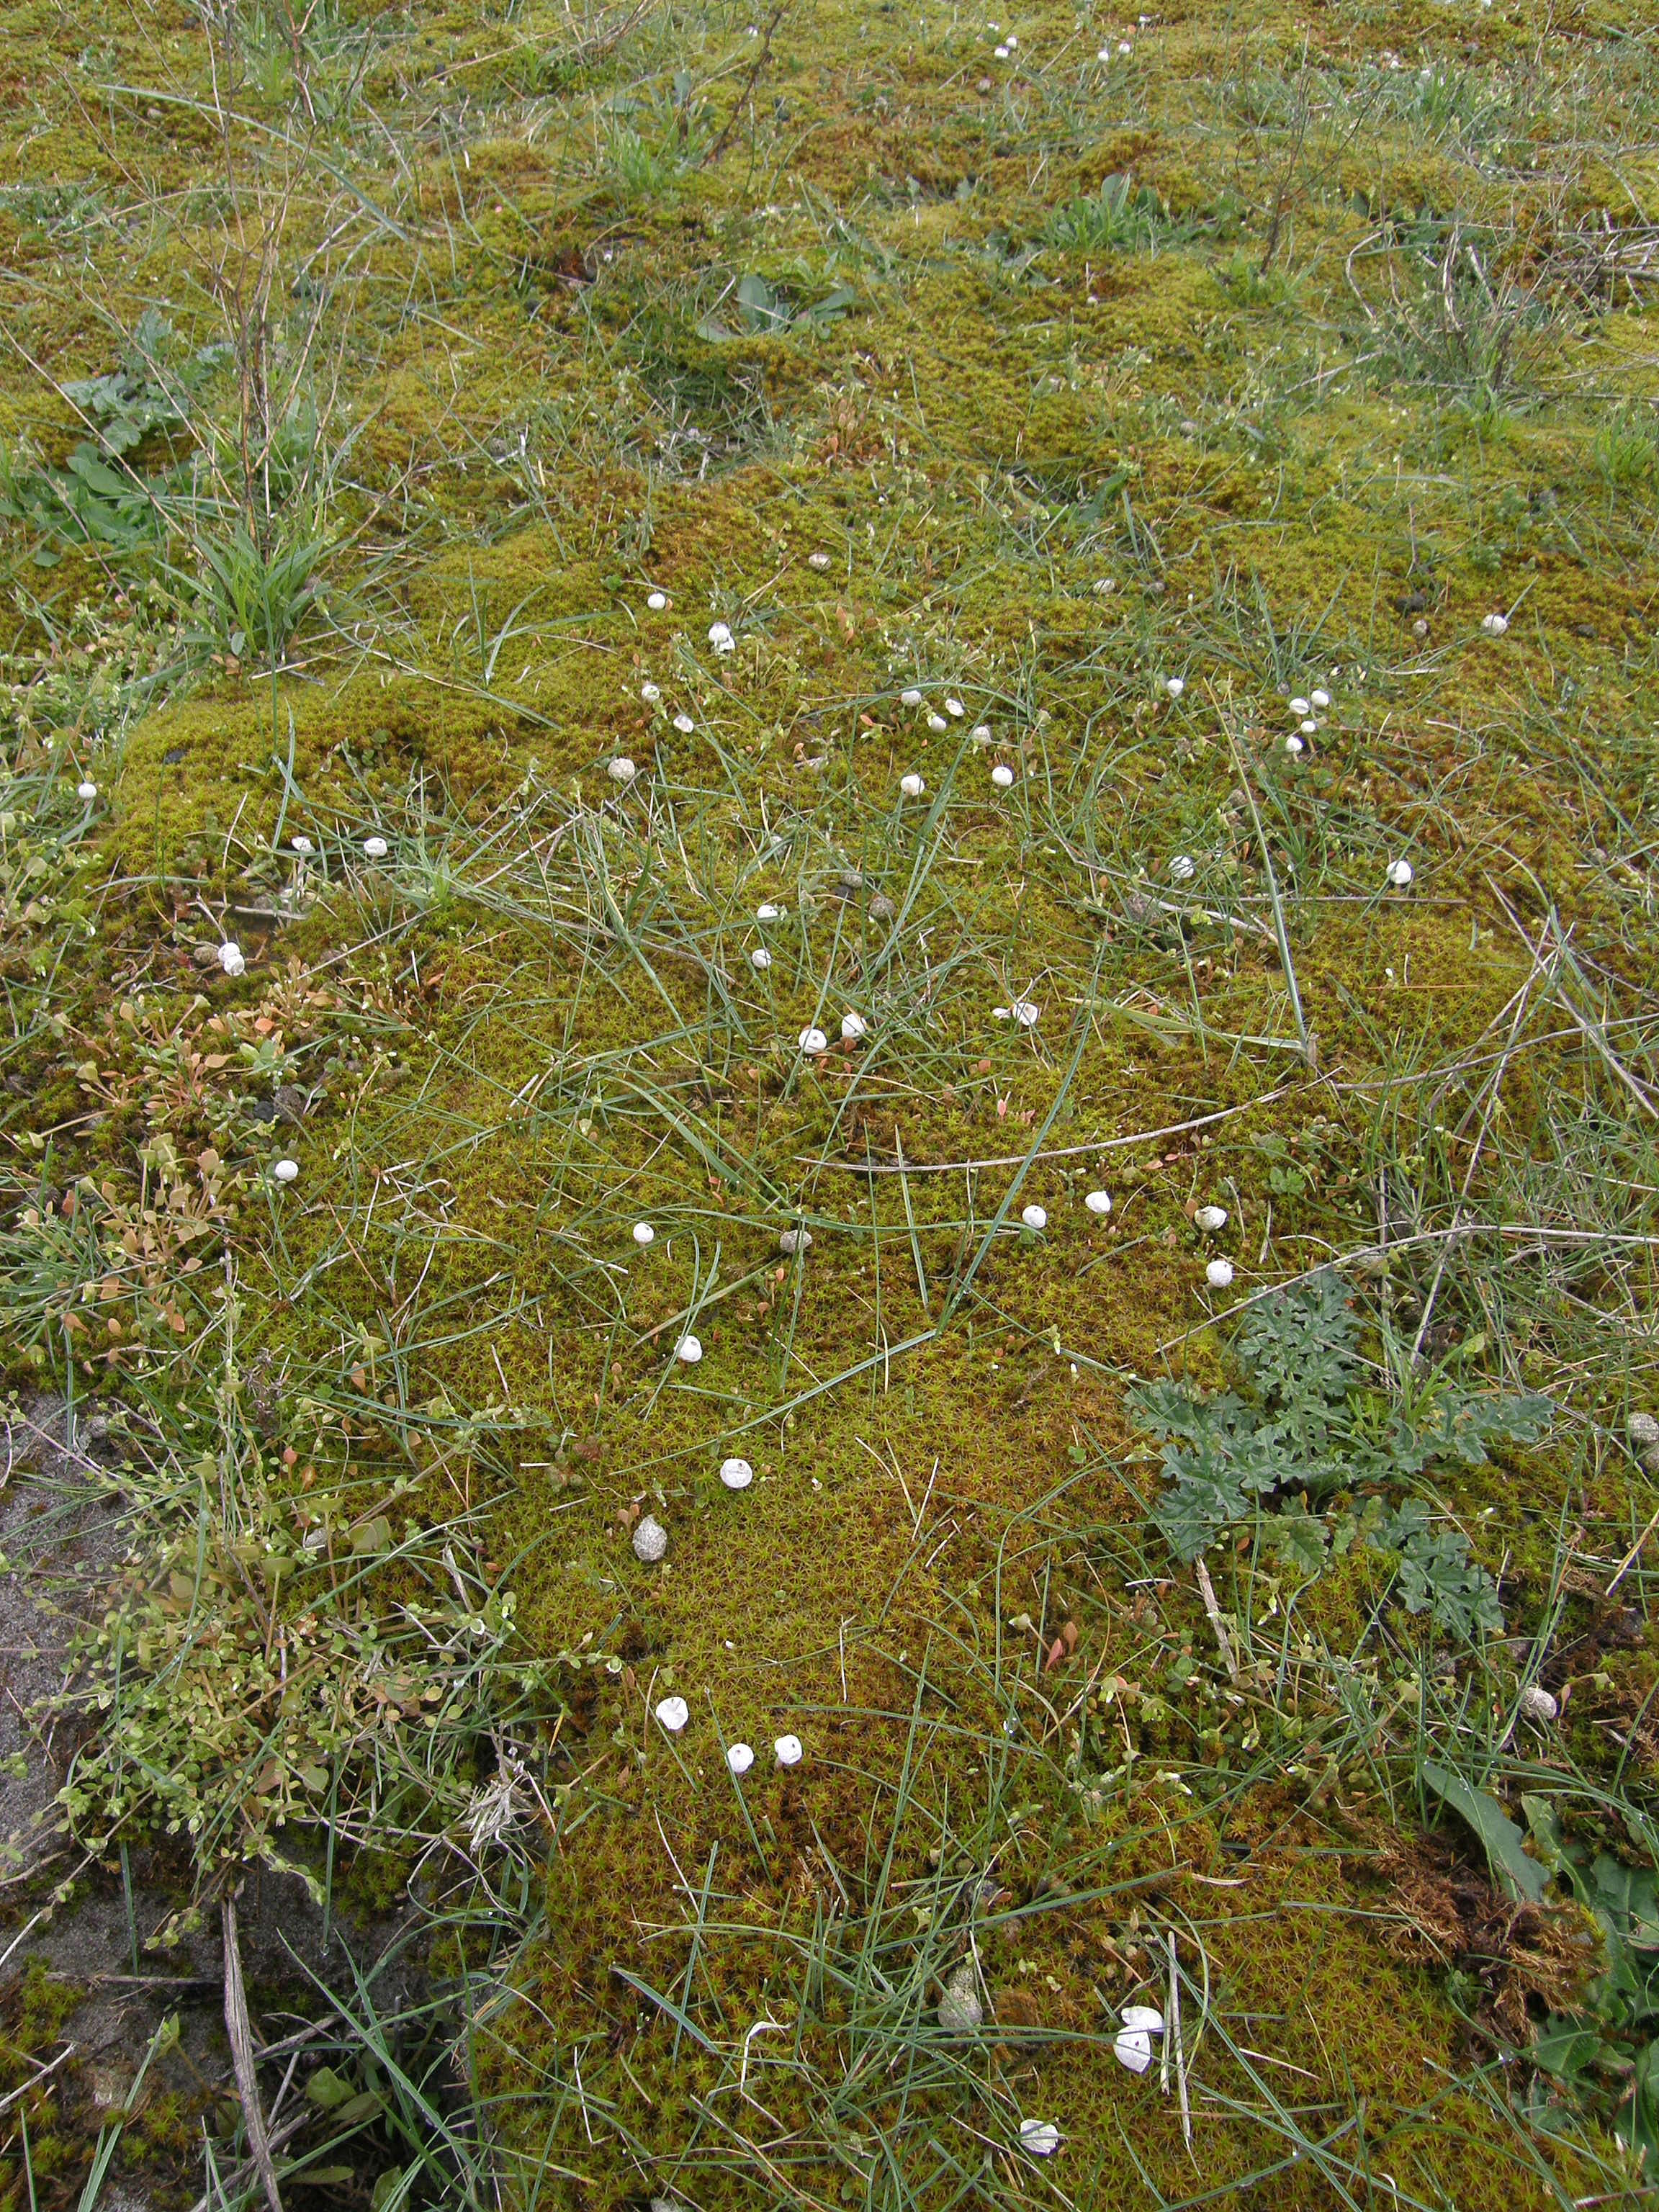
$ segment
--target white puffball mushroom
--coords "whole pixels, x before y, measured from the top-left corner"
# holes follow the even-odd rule
[[[926,718],[927,726],[929,731],[936,734],[942,733],[948,730],[949,725],[945,717],[934,712],[930,712]]]
[[[641,1248],[647,1247],[654,1242],[656,1233],[652,1224],[643,1219],[635,1224],[631,1232],[634,1242]]]
[[[1412,862],[1402,858],[1391,860],[1389,864],[1386,872],[1387,881],[1390,887],[1399,889],[1407,888],[1413,880],[1414,872]]]
[[[1331,695],[1322,688],[1316,688],[1310,694],[1310,703],[1315,709],[1322,711],[1328,708],[1331,702]]]
[[[923,695],[921,690],[914,688],[908,688],[901,692],[901,702],[908,708],[917,708],[922,703]]]
[[[783,910],[772,902],[763,902],[756,910],[756,918],[757,922],[763,924],[780,919]]]
[[[1501,636],[1506,633],[1510,625],[1508,617],[1499,612],[1492,612],[1482,618],[1482,629],[1492,636]]]
[[[641,684],[640,696],[647,704],[654,704],[660,701],[661,694],[659,687],[653,682],[647,681]]]
[[[1196,873],[1196,864],[1190,856],[1184,854],[1176,854],[1169,861],[1169,872],[1172,880],[1178,884],[1191,880]]]
[[[726,1756],[729,1770],[735,1776],[742,1776],[753,1766],[756,1753],[748,1743],[738,1741],[728,1746]]]
[[[296,1181],[300,1171],[298,1164],[291,1158],[285,1158],[276,1160],[272,1170],[273,1177],[280,1183],[290,1184]]]
[[[647,607],[651,611],[659,612],[665,611],[668,605],[667,595],[659,590],[654,590],[647,595]]]
[[[828,1048],[828,1039],[824,1031],[814,1026],[805,1029],[799,1033],[799,1050],[807,1056],[817,1056],[824,1054]]]
[[[1292,697],[1288,702],[1288,712],[1300,720],[1308,717],[1311,710],[1310,700],[1300,697]]]
[[[1103,1189],[1095,1189],[1086,1193],[1084,1202],[1086,1208],[1091,1213],[1103,1218],[1109,1215],[1112,1210],[1113,1201],[1109,1194]]]
[[[1148,2031],[1125,2027],[1118,2032],[1114,2043],[1114,2053],[1120,2063],[1138,2075],[1146,2073],[1152,2063],[1152,2039]]]
[[[994,57],[1000,60],[1006,60],[1009,58],[1010,53],[1010,48],[1005,44],[999,44],[994,50]]]
[[[1195,1226],[1207,1232],[1218,1231],[1225,1226],[1230,1215],[1227,1209],[1213,1203],[1209,1203],[1199,1207],[1193,1217]]]
[[[724,622],[717,621],[710,626],[708,633],[708,641],[718,653],[728,653],[735,649],[735,638],[729,626]]]
[[[77,787],[77,797],[83,802],[89,804],[95,800],[100,788],[96,783],[89,779],[82,781]]]
[[[804,1756],[804,1748],[799,1737],[792,1734],[785,1734],[775,1741],[774,1748],[777,1765],[786,1767],[792,1767],[800,1763]]]
[[[246,957],[239,945],[234,940],[227,940],[219,946],[217,955],[218,963],[225,975],[232,978],[240,977],[245,972],[246,965]]]
[[[692,734],[696,726],[693,718],[684,713],[680,713],[672,717],[674,728],[683,734]]]
[[[677,1734],[684,1729],[689,1719],[689,1708],[685,1700],[678,1695],[672,1695],[660,1700],[654,1709],[654,1717],[665,1730],[671,1734]]]
[[[1000,790],[1006,790],[1012,787],[1015,780],[1013,769],[1006,763],[998,763],[991,769],[990,778],[993,786]]]
[[[637,1558],[644,1564],[654,1564],[661,1560],[666,1553],[668,1540],[666,1530],[653,1516],[647,1515],[636,1525],[632,1536],[632,1547]]]
[[[1023,1207],[1021,1214],[1021,1221],[1027,1229],[1036,1231],[1041,1231],[1046,1228],[1048,1220],[1046,1210],[1041,1206],[1034,1203]]]
[[[972,739],[977,744],[988,744],[991,740],[993,733],[990,725],[984,723],[975,725],[970,733]]]
[[[372,835],[364,840],[362,848],[366,858],[371,860],[383,860],[388,856],[389,846],[386,838],[378,835]]]
[[[1211,1287],[1217,1290],[1225,1290],[1233,1283],[1235,1271],[1232,1263],[1223,1257],[1209,1261],[1206,1268],[1206,1280]]]
[[[1053,2155],[1060,2148],[1061,2139],[1060,2130],[1054,2123],[1025,2118],[1020,2121],[1019,2137],[1021,2148],[1033,2156],[1047,2158]]]
[[[789,1258],[803,1254],[811,1247],[813,1240],[810,1231],[799,1227],[790,1227],[781,1231],[778,1239],[779,1250]]]
[[[722,1485],[731,1490],[737,1491],[747,1488],[753,1482],[754,1472],[751,1465],[745,1458],[730,1457],[722,1462],[719,1472]]]
[[[951,2033],[972,2033],[982,2026],[984,2008],[977,1990],[974,1966],[966,1961],[957,1968],[947,1982],[936,2014],[940,2029]]]
[[[1146,2005],[1129,2005],[1121,2010],[1121,2020],[1125,2027],[1159,2036],[1164,2033],[1165,2024],[1163,2014],[1157,2008]]]
[[[1164,688],[1169,697],[1172,700],[1179,699],[1184,692],[1185,685],[1184,679],[1178,678],[1170,678],[1164,680]]]
[[[1557,1718],[1559,1708],[1557,1698],[1540,1684],[1529,1684],[1522,1691],[1519,1702],[1520,1711],[1531,1719],[1543,1723],[1553,1722]]]
[[[750,951],[750,959],[753,967],[759,970],[769,969],[772,963],[772,955],[765,946],[757,946]]]
[[[849,1011],[843,1015],[841,1025],[841,1036],[844,1042],[855,1042],[863,1039],[867,1033],[867,1024],[865,1018],[856,1012]]]
[[[1023,999],[1014,1000],[1009,1011],[1020,1027],[1033,1028],[1040,1018],[1040,1008],[1036,1002]]]
[[[808,556],[808,565],[817,570],[827,570],[831,564],[830,555],[819,550]]]
[[[1293,757],[1300,756],[1305,750],[1304,741],[1301,736],[1293,732],[1284,739],[1284,750],[1287,755]]]
[[[676,1358],[682,1363],[689,1365],[699,1363],[703,1357],[703,1350],[699,1339],[694,1334],[687,1334],[679,1340],[676,1346]]]
[[[900,792],[907,798],[918,798],[924,794],[925,787],[924,779],[918,774],[911,772],[902,776],[900,782]]]
[[[947,714],[955,720],[963,718],[966,711],[964,704],[961,700],[953,696],[947,696],[945,702]]]
[[[290,841],[291,847],[295,853],[302,858],[309,856],[315,850],[312,839],[302,834],[296,834]]]
[[[607,774],[613,781],[623,784],[631,781],[637,772],[635,762],[629,757],[619,756],[611,759],[608,764]]]

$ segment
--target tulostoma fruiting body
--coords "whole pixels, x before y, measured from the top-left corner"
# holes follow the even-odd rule
[[[804,1757],[804,1748],[799,1738],[793,1734],[785,1734],[775,1740],[774,1747],[776,1762],[780,1766],[793,1767],[799,1764]]]
[[[1046,1229],[1048,1219],[1046,1210],[1040,1205],[1032,1202],[1022,1209],[1021,1220],[1026,1229],[1034,1231],[1040,1231]]]
[[[227,940],[218,947],[218,963],[225,975],[234,979],[241,976],[245,972],[246,964],[246,958],[239,945],[234,940]]]
[[[1113,1203],[1110,1194],[1103,1189],[1092,1189],[1086,1194],[1083,1203],[1090,1212],[1098,1217],[1104,1218],[1111,1213]]]
[[[734,1491],[744,1489],[752,1483],[754,1477],[753,1467],[747,1460],[740,1457],[729,1457],[722,1462],[720,1469],[720,1478],[724,1486]]]
[[[739,1741],[732,1743],[728,1747],[726,1756],[729,1770],[735,1776],[741,1776],[748,1771],[754,1765],[755,1753],[748,1743]]]
[[[1224,1227],[1229,1218],[1228,1210],[1212,1202],[1198,1207],[1193,1218],[1196,1227],[1206,1232],[1215,1232]]]
[[[665,1731],[676,1735],[684,1729],[689,1719],[689,1708],[685,1700],[678,1695],[672,1695],[660,1700],[654,1709],[654,1717]]]
[[[689,1365],[699,1363],[703,1357],[703,1349],[698,1338],[694,1334],[688,1334],[679,1340],[676,1346],[675,1356],[682,1363]]]
[[[1224,1290],[1231,1286],[1233,1281],[1235,1272],[1232,1263],[1224,1257],[1209,1261],[1206,1268],[1206,1280],[1212,1289]]]
[[[300,1170],[297,1162],[289,1158],[283,1158],[275,1162],[272,1171],[275,1180],[283,1184],[290,1184],[297,1180]]]

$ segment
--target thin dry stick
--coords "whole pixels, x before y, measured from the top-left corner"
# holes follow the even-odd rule
[[[811,1155],[794,1156],[800,1164],[863,1175],[930,1175],[1012,1166],[1147,1144],[1205,1127],[1236,1115],[1258,1109],[1286,1096],[1292,1086],[1284,1085],[1248,1102],[1170,1125],[1068,1146],[975,1160],[923,1163],[908,1159],[895,1163],[818,1158]]]
[[[1231,1678],[1236,1682],[1238,1676],[1237,1663],[1206,1565],[1201,1556],[1194,1560],[1195,1573],[1205,1608],[1216,1638],[1219,1650]]]
[[[1165,2045],[1173,2051],[1184,2142],[1190,2154],[1192,2148],[1191,2115],[1182,2038],[1180,1978],[1176,1936],[1172,1929],[1167,1937],[1170,1961],[1170,2005]]]
[[[222,1906],[224,1971],[224,2013],[252,2162],[259,2175],[270,2212],[283,2212],[258,2087],[252,2039],[239,1950],[236,1905],[233,1895],[226,1894]]]

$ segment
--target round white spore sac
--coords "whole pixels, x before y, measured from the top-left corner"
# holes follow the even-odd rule
[[[745,1459],[739,1457],[728,1457],[722,1462],[719,1472],[722,1485],[733,1492],[746,1489],[754,1480],[754,1471],[751,1464]]]
[[[1172,880],[1177,883],[1190,881],[1196,874],[1196,864],[1190,855],[1184,854],[1176,854],[1169,861],[1169,872]]]
[[[1129,2005],[1121,2010],[1121,2020],[1125,2027],[1156,2035],[1164,2034],[1165,2025],[1163,2014],[1157,2008],[1146,2005]]]
[[[864,1017],[854,1011],[849,1011],[843,1015],[841,1025],[841,1036],[844,1042],[856,1042],[863,1039],[867,1033],[867,1024]]]
[[[949,725],[945,717],[936,713],[930,712],[926,718],[927,726],[930,732],[935,734],[942,733],[948,730]]]
[[[654,1242],[656,1233],[652,1224],[643,1219],[635,1224],[631,1232],[634,1242],[641,1248],[647,1247]]]
[[[654,1517],[647,1515],[636,1526],[632,1534],[632,1547],[637,1558],[644,1564],[655,1564],[663,1559],[667,1550],[668,1540],[667,1531]]]
[[[1048,1218],[1046,1211],[1042,1206],[1033,1203],[1022,1208],[1021,1221],[1026,1228],[1034,1231],[1040,1231],[1047,1228]]]
[[[665,1731],[676,1735],[684,1729],[689,1719],[689,1708],[685,1700],[678,1695],[671,1695],[659,1701],[654,1709],[654,1717]]]
[[[607,773],[611,781],[622,784],[629,783],[634,779],[637,772],[635,763],[628,756],[617,756],[608,763]]]
[[[648,680],[641,684],[640,696],[647,704],[654,704],[659,702],[661,697],[660,688],[653,682]]]
[[[678,713],[672,718],[674,728],[682,734],[691,734],[695,730],[696,725],[692,718],[687,714]]]
[[[780,1251],[789,1257],[803,1254],[811,1247],[813,1241],[811,1232],[803,1228],[792,1228],[780,1231],[778,1243]]]
[[[686,1334],[676,1345],[676,1358],[682,1363],[689,1365],[699,1363],[703,1357],[703,1349],[698,1338],[694,1334]]]
[[[95,781],[88,779],[81,782],[77,787],[77,796],[83,803],[90,804],[98,798],[99,787]]]
[[[1233,1283],[1235,1272],[1232,1263],[1223,1257],[1209,1261],[1206,1268],[1206,1280],[1212,1289],[1225,1290]]]
[[[1488,634],[1494,636],[1500,636],[1505,634],[1510,625],[1508,617],[1502,613],[1495,612],[1487,614],[1482,620],[1482,629]]]
[[[659,612],[665,611],[668,605],[667,595],[659,590],[655,590],[647,594],[647,607],[651,611]]]
[[[1402,858],[1390,860],[1386,870],[1386,879],[1391,888],[1402,889],[1408,887],[1414,878],[1414,870],[1410,861]]]
[[[972,738],[976,744],[988,744],[991,742],[993,733],[990,725],[984,723],[975,725],[970,733]]]
[[[731,1744],[726,1750],[726,1762],[732,1773],[739,1777],[747,1772],[754,1765],[755,1754],[752,1747],[740,1740]]]
[[[710,626],[708,633],[708,641],[718,653],[728,653],[735,649],[735,638],[729,626],[722,621],[717,621]]]
[[[284,1158],[277,1160],[273,1165],[272,1173],[274,1179],[282,1184],[290,1184],[297,1180],[300,1171],[298,1164],[291,1158]]]
[[[1170,678],[1164,680],[1164,689],[1170,699],[1175,700],[1179,699],[1184,691],[1185,686],[1184,679],[1178,678]]]
[[[804,1748],[799,1737],[792,1734],[784,1734],[775,1740],[774,1745],[775,1755],[778,1765],[786,1767],[792,1767],[799,1764],[804,1757]]]
[[[363,841],[363,851],[366,858],[371,860],[380,860],[387,857],[389,848],[386,839],[380,835],[371,835]]]
[[[757,922],[763,925],[781,918],[782,909],[774,902],[768,901],[761,903],[756,909],[756,918]]]
[[[1311,706],[1316,710],[1322,711],[1331,705],[1331,695],[1322,688],[1316,688],[1310,695]]]
[[[773,956],[765,946],[757,946],[751,951],[749,957],[752,966],[758,970],[766,970],[771,966]]]
[[[901,702],[908,708],[915,708],[922,703],[923,694],[920,690],[910,688],[901,691]]]
[[[1103,1218],[1110,1214],[1114,1203],[1109,1194],[1103,1189],[1093,1189],[1086,1194],[1084,1201],[1086,1209],[1091,1213]]]
[[[809,1027],[799,1032],[799,1043],[801,1053],[809,1056],[823,1055],[828,1049],[828,1039],[824,1031],[816,1027]]]
[[[908,772],[900,778],[900,789],[904,797],[917,798],[924,794],[926,786],[924,780],[921,775],[915,772]]]
[[[1006,763],[999,763],[991,768],[990,779],[994,786],[1000,791],[1011,788],[1014,781],[1014,770]]]
[[[815,569],[826,571],[831,564],[830,555],[819,550],[808,556],[808,564]]]
[[[1023,998],[1013,1001],[1009,1012],[1020,1026],[1030,1029],[1036,1026],[1040,1018],[1041,1009],[1036,1002]]]
[[[1201,1230],[1209,1232],[1217,1231],[1224,1227],[1229,1218],[1228,1210],[1212,1202],[1199,1207],[1193,1217],[1195,1225]]]
[[[1061,2138],[1059,2129],[1054,2123],[1033,2118],[1024,2118],[1020,2121],[1019,2136],[1021,2148],[1031,2155],[1046,2158],[1054,2155],[1060,2147]]]
[[[1152,2062],[1152,2036],[1146,2030],[1125,2027],[1118,2032],[1114,2043],[1114,2053],[1120,2063],[1138,2075],[1146,2074]]]
[[[239,945],[234,940],[227,940],[218,947],[217,960],[222,969],[228,977],[236,978],[245,974],[246,963],[246,958]]]

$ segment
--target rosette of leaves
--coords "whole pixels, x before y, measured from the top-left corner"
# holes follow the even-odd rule
[[[1238,1388],[1206,1395],[1167,1382],[1143,1384],[1129,1394],[1128,1410],[1138,1425],[1160,1439],[1167,1488],[1152,1517],[1178,1557],[1190,1561],[1231,1529],[1258,1527],[1266,1545],[1308,1580],[1318,1574],[1330,1555],[1361,1542],[1395,1559],[1396,1596],[1409,1613],[1431,1613],[1437,1625],[1468,1637],[1502,1627],[1497,1589],[1472,1558],[1462,1531],[1436,1519],[1423,1492],[1434,1468],[1483,1464],[1495,1443],[1533,1443],[1550,1425],[1549,1401],[1472,1388],[1446,1364],[1426,1377],[1382,1388],[1361,1352],[1362,1323],[1338,1274],[1328,1268],[1307,1283],[1251,1306],[1235,1340]],[[1330,1510],[1339,1494],[1357,1501],[1340,1511]]]

